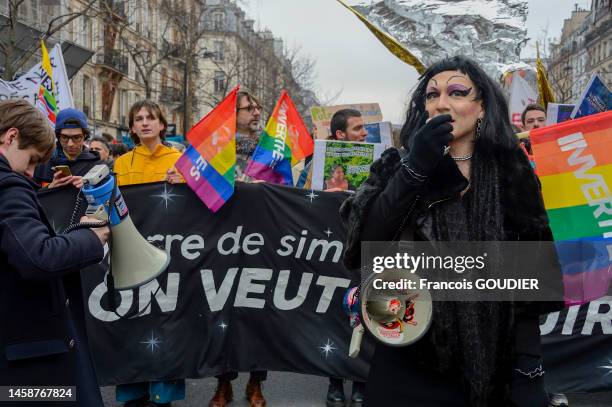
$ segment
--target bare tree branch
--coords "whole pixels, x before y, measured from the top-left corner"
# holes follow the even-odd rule
[[[21,69],[26,62],[37,52],[40,46],[40,41],[45,40],[53,35],[76,19],[87,14],[93,9],[98,0],[89,0],[80,11],[66,14],[54,17],[47,23],[47,28],[42,34],[37,37],[37,41],[33,41],[31,45],[17,58],[8,59],[8,55],[4,54],[7,58],[5,62],[5,72],[4,77],[10,79],[17,70]],[[16,23],[10,26],[14,36],[16,27],[18,11],[24,0],[20,0],[16,2],[10,1],[10,5],[15,5],[11,9],[9,20]],[[13,49],[9,52],[14,55],[15,49],[15,44],[7,44]],[[7,42],[2,42],[6,49]]]

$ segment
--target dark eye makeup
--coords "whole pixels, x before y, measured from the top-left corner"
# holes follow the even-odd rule
[[[472,88],[465,87],[464,85],[458,84],[452,84],[448,86],[447,90],[449,95],[456,95],[464,97],[470,94],[472,90]]]
[[[439,90],[434,87],[430,87],[428,88],[427,88],[425,96],[426,99],[429,99],[433,97],[439,96]]]

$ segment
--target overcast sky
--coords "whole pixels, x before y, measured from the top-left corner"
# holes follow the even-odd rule
[[[290,46],[300,46],[304,55],[309,55],[316,60],[316,83],[319,94],[330,96],[342,91],[336,104],[379,102],[385,119],[400,124],[404,118],[404,105],[417,77],[416,70],[399,60],[384,47],[356,17],[334,0],[244,0],[247,13],[260,28],[268,28]],[[576,2],[582,7],[590,7],[591,0],[528,0],[529,12],[527,22],[528,36],[533,40],[523,52],[523,56],[535,55],[535,39],[542,40],[546,29],[549,37],[559,38],[564,19],[569,18]],[[349,4],[356,4],[360,1],[348,1]]]

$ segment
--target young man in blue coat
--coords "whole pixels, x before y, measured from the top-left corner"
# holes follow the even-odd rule
[[[87,349],[81,295],[74,283],[79,284],[79,269],[102,261],[109,227],[76,230],[68,234],[55,234],[35,194],[36,184],[31,180],[35,166],[48,160],[54,150],[55,136],[46,118],[34,107],[22,100],[0,101],[0,382],[0,386],[76,386],[76,403],[67,401],[56,405],[97,407],[103,405],[91,359]],[[14,404],[34,406],[40,403],[28,401]],[[41,406],[49,403],[41,402]]]

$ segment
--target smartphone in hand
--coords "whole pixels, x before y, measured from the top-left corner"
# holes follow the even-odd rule
[[[62,174],[62,178],[67,177],[72,175],[70,169],[67,165],[59,165],[52,168],[54,172],[60,171]]]

